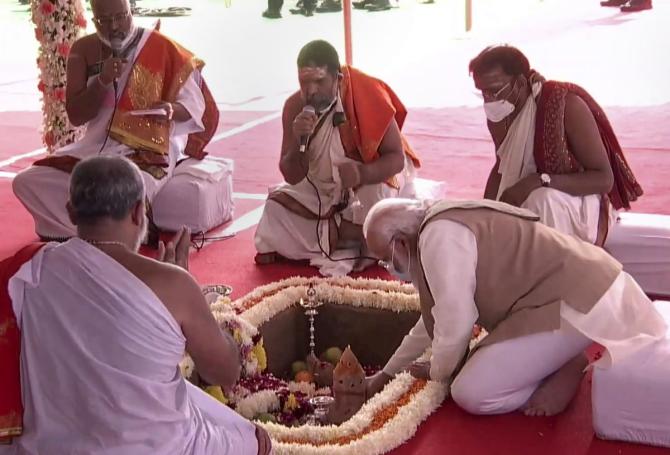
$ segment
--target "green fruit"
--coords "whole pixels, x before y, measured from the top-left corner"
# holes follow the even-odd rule
[[[293,376],[302,371],[307,371],[308,367],[306,363],[302,361],[297,361],[293,362],[291,367],[292,369]]]
[[[331,363],[331,364],[336,365],[339,361],[342,355],[342,350],[338,347],[331,347],[324,352],[324,360]]]
[[[274,415],[269,413],[261,413],[256,416],[256,420],[257,420],[263,423],[267,423],[271,422],[272,423],[276,423],[276,419]]]

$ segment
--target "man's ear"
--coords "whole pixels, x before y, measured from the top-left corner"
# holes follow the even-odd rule
[[[68,213],[68,216],[73,225],[77,226],[77,223],[76,214],[72,205],[70,201],[68,200],[66,204],[66,208]]]
[[[142,225],[146,213],[146,209],[144,199],[138,201],[135,205],[131,211],[131,218],[132,222],[138,226]]]

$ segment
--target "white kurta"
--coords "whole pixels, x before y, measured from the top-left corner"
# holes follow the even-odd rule
[[[626,357],[637,350],[664,337],[667,329],[663,319],[637,284],[628,274],[622,272],[609,289],[588,314],[582,314],[566,305],[561,306],[562,326],[560,330],[510,340],[484,347],[475,353],[460,373],[455,383],[460,396],[467,395],[469,390],[486,388],[496,399],[491,399],[486,408],[491,412],[509,412],[510,403],[522,406],[542,379],[581,352],[594,340],[606,347],[607,352],[597,365],[605,367]],[[435,321],[434,336],[431,341],[421,317],[384,368],[386,374],[393,375],[407,367],[430,347],[432,347],[430,376],[435,380],[449,380],[468,346],[473,326],[479,315],[474,299],[476,284],[477,246],[474,234],[462,224],[448,220],[438,220],[427,224],[420,237],[421,262],[435,302],[432,312]],[[523,359],[531,353],[541,359],[527,357],[529,368],[510,368],[505,364],[510,358]],[[523,390],[512,388],[509,384],[525,384]]]
[[[78,453],[94,455],[137,455],[150,453],[170,455],[257,454],[255,426],[184,380],[181,376],[178,366],[184,352],[186,340],[178,324],[163,304],[146,285],[109,256],[77,237],[63,244],[48,244],[10,280],[9,290],[22,338],[21,369],[25,433],[10,446],[14,454],[55,454]]]
[[[345,155],[338,128],[333,125],[333,115],[344,111],[341,101],[338,96],[334,108],[322,115],[327,116],[318,132],[310,140],[308,152],[310,158],[308,176],[318,190],[318,198],[314,187],[305,179],[295,185],[283,184],[271,187],[270,191],[279,191],[291,197],[315,214],[325,214],[344,199],[346,193],[350,194],[349,206],[334,217],[338,227],[343,219],[358,225],[362,225],[368,212],[375,203],[385,198],[399,196],[399,191],[384,183],[368,185],[364,185],[354,191],[342,187],[338,167],[347,162],[356,162]],[[289,259],[300,260],[308,259],[325,275],[344,275],[350,272],[355,261],[332,262],[323,257],[317,237],[317,220],[306,219],[286,209],[279,203],[269,200],[266,205],[255,235],[255,245],[259,253],[276,252]],[[319,235],[322,248],[330,253],[332,257],[355,257],[359,255],[359,249],[338,250],[335,254],[335,245],[329,245],[329,224],[327,220],[319,222]],[[401,191],[403,186],[410,183],[413,177],[413,164],[406,159],[405,169],[400,177]],[[322,204],[319,208],[319,197]]]
[[[595,243],[597,236],[600,208],[600,195],[573,196],[555,189],[541,188],[532,192],[522,206],[540,215],[541,222],[566,234],[574,236],[590,243]],[[534,140],[537,109],[536,96],[540,93],[541,85],[537,82],[533,87],[533,95],[529,97],[511,126],[504,140],[496,152],[500,160],[499,170],[501,181],[496,199],[499,200],[504,191],[529,175],[537,172],[534,156]],[[616,212],[610,204],[610,214],[609,225],[612,226],[616,220]]]
[[[76,231],[69,219],[65,208],[69,184],[69,174],[50,167],[33,166],[18,174],[13,181],[13,191],[35,219],[36,231],[39,235],[50,238],[66,238],[75,235]],[[177,162],[184,157],[183,152],[190,134],[204,131],[202,120],[205,108],[205,101],[199,86],[201,77],[199,71],[193,71],[178,94],[176,100],[180,104],[189,112],[192,118],[184,122],[173,122],[170,133],[168,174],[165,178],[158,180],[146,172],[142,172],[145,184],[147,197],[151,200],[171,175]],[[81,139],[54,152],[55,156],[71,156],[82,159],[99,154],[125,156],[134,153],[134,150],[110,137],[102,150],[115,106],[114,88],[110,85],[98,115],[87,123],[85,134]],[[152,32],[144,30],[143,35],[134,51],[130,52],[127,58],[129,62],[134,62]],[[117,95],[120,99],[134,65],[129,63],[119,79]],[[89,85],[97,83],[95,74],[87,80]]]

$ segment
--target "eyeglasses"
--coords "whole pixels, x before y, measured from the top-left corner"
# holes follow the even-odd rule
[[[506,84],[501,88],[495,92],[493,92],[489,90],[482,90],[481,93],[484,98],[493,100],[497,100],[500,95],[506,88],[510,86],[511,82],[509,82]]]
[[[129,18],[131,13],[128,11],[121,13],[111,16],[105,16],[97,18],[95,16],[92,21],[97,25],[101,27],[108,27],[114,24],[121,23]]]

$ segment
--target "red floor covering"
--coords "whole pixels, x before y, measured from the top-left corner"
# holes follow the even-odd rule
[[[489,417],[469,416],[448,401],[420,427],[415,437],[393,452],[399,454],[434,454],[593,455],[652,455],[670,452],[666,450],[628,444],[603,442],[594,437],[591,420],[589,382],[585,380],[573,405],[562,415],[551,418],[526,418],[520,415]],[[436,110],[415,110],[410,113],[406,129],[409,139],[423,158],[421,177],[446,181],[448,194],[454,197],[479,197],[493,158],[492,146],[482,121],[483,115],[480,109],[449,108]],[[627,154],[628,158],[646,193],[634,207],[634,211],[670,214],[670,132],[667,128],[670,105],[649,108],[611,108],[607,110]],[[241,232],[233,239],[207,245],[204,249],[191,255],[191,269],[201,283],[229,283],[235,288],[234,296],[238,297],[264,283],[294,275],[316,275],[315,270],[305,266],[281,264],[259,267],[254,264],[253,227]],[[235,158],[235,192],[265,193],[268,185],[281,180],[276,164],[280,139],[280,120],[276,119],[211,145],[210,153]],[[21,246],[35,239],[32,220],[12,195],[10,179],[0,178],[0,217],[4,229],[0,242],[0,257],[5,257]],[[39,113],[0,113],[0,161],[41,147],[36,127],[39,123]],[[224,112],[219,133],[268,113],[234,113]],[[237,200],[237,217],[261,205],[262,201]],[[0,171],[16,172],[30,164],[32,157],[1,168]],[[380,269],[371,269],[365,276],[383,275]]]

